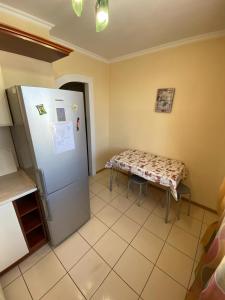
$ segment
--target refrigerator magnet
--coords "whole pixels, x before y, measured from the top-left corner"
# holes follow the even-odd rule
[[[80,118],[78,116],[77,121],[77,123],[76,126],[78,132],[80,128]]]
[[[39,115],[47,114],[46,110],[45,109],[43,104],[39,104],[41,105],[36,105],[37,110],[38,108]]]
[[[77,104],[73,104],[72,107],[72,109],[75,113],[78,109],[78,105]]]

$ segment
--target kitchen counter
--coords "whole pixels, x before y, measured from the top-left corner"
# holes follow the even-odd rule
[[[37,188],[34,182],[27,176],[23,170],[18,170],[17,172],[6,175],[0,177],[0,206],[4,204],[8,203],[20,198],[37,190]]]

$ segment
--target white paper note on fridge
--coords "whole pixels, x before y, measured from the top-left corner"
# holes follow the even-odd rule
[[[64,122],[62,123],[54,123],[53,126],[53,138],[55,150],[55,152],[59,154],[61,153],[75,149],[75,143],[74,136],[73,123],[71,122]]]

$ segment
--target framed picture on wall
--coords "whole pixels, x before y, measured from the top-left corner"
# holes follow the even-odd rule
[[[157,92],[156,102],[155,109],[156,112],[161,112],[170,113],[172,110],[173,101],[175,93],[175,88],[160,88],[162,89],[158,89]]]

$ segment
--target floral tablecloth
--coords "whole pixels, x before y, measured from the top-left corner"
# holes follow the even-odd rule
[[[137,150],[127,150],[112,157],[106,164],[105,168],[111,168],[120,169],[131,173],[137,175],[150,181],[161,185],[166,187],[170,187],[172,193],[175,199],[177,199],[177,194],[176,189],[180,181],[186,177],[187,171],[184,163],[180,161],[160,156]]]

